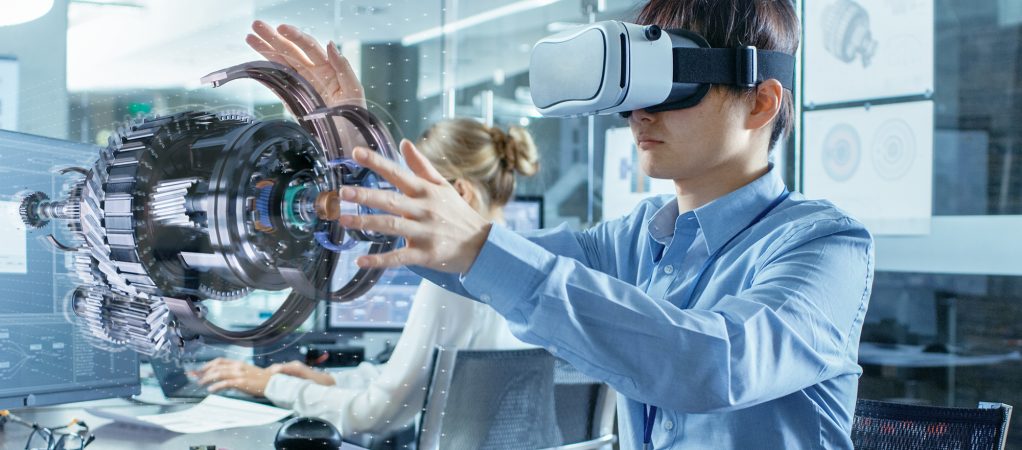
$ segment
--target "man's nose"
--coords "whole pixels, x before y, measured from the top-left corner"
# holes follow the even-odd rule
[[[632,121],[647,123],[655,121],[655,114],[647,112],[645,109],[632,110],[629,116],[629,120]]]

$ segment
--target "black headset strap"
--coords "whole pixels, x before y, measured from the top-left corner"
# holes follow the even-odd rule
[[[779,51],[758,50],[753,47],[739,48],[705,48],[677,47],[673,49],[674,66],[673,81],[677,83],[705,83],[751,87],[767,79],[777,79],[785,89],[792,91],[794,83],[795,57]]]

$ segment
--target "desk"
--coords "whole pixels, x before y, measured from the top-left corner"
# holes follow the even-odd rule
[[[279,424],[273,424],[257,427],[238,428],[194,434],[181,434],[154,429],[128,426],[92,416],[84,412],[83,408],[101,408],[136,415],[170,412],[192,406],[187,404],[164,406],[142,405],[122,399],[111,399],[49,407],[22,409],[13,412],[26,420],[34,421],[43,426],[56,426],[67,423],[73,418],[85,420],[92,429],[97,438],[87,449],[100,450],[187,450],[194,445],[216,445],[219,450],[249,450],[274,449],[273,443]],[[27,427],[16,424],[8,424],[0,435],[0,450],[22,450],[30,431]],[[341,450],[366,450],[362,447],[345,443]]]
[[[990,365],[1013,361],[1022,360],[1022,354],[1016,351],[1002,354],[974,355],[960,355],[952,353],[928,353],[923,351],[924,346],[916,345],[885,345],[867,342],[861,342],[859,348],[859,364],[883,365],[887,366],[917,368],[930,368]]]
[[[873,365],[906,369],[936,369],[945,368],[947,375],[947,390],[946,405],[955,405],[956,399],[956,371],[958,367],[993,365],[1008,362],[1022,360],[1022,355],[1017,351],[999,354],[969,355],[964,355],[952,353],[938,353],[924,352],[924,346],[919,345],[887,344],[880,344],[868,342],[861,342],[859,348],[859,356],[858,360],[861,365]],[[918,401],[910,383],[918,380],[906,380],[905,394],[902,398],[884,400],[903,402]]]

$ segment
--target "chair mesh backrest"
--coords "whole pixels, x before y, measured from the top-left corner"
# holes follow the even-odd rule
[[[554,413],[553,372],[554,358],[543,349],[493,351],[459,350],[456,355],[440,429],[439,448],[444,450],[507,449],[531,449],[556,446],[561,442]]]
[[[975,409],[909,405],[858,399],[852,430],[853,446],[858,449],[895,450],[992,449],[1001,450],[1009,416],[1005,409]]]
[[[555,404],[558,425],[565,444],[575,443],[597,438],[598,431],[594,422],[597,417],[601,393],[605,388],[600,381],[583,374],[565,361],[557,359],[554,366]]]

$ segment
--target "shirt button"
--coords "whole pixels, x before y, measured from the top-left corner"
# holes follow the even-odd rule
[[[664,267],[663,270],[666,274],[672,274],[674,270],[673,266],[672,265],[668,265]]]
[[[488,302],[492,299],[491,298],[488,294],[484,294],[479,297],[480,301],[484,302]]]
[[[669,420],[664,420],[663,425],[664,429],[668,431],[672,430],[674,428],[674,424],[673,421]]]

